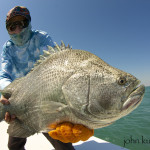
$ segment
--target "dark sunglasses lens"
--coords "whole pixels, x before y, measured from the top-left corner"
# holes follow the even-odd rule
[[[26,19],[22,21],[17,21],[9,24],[7,25],[6,26],[7,30],[10,31],[15,31],[16,27],[19,26],[19,28],[24,29],[22,28],[26,28],[29,24],[29,21]]]
[[[14,22],[10,27],[10,31],[15,31],[15,30],[17,26],[21,29],[23,29],[23,23],[18,21],[19,22]]]
[[[10,32],[11,31],[15,31],[16,27],[17,26],[13,25],[9,27]]]
[[[26,19],[27,20],[23,20],[23,28],[25,28],[29,25],[29,21]]]

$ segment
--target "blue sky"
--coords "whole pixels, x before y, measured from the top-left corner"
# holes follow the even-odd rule
[[[59,44],[63,40],[65,44],[69,44],[75,49],[81,49],[89,51],[95,54],[108,63],[113,66],[120,69],[132,74],[142,81],[142,83],[146,85],[150,85],[150,0],[7,0],[3,0],[0,4],[0,36],[1,34],[0,43],[0,53],[1,53],[3,44],[10,38],[6,30],[5,25],[5,21],[7,12],[16,5],[25,6],[29,9],[31,14],[32,20],[32,25],[33,29],[37,29],[45,31],[49,33],[53,40]]]

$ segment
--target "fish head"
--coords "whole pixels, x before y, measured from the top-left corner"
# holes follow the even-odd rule
[[[93,119],[93,123],[100,124],[105,124],[105,126],[109,125],[110,124],[124,116],[128,115],[131,112],[141,103],[144,93],[145,89],[144,85],[137,86],[141,83],[140,82],[137,78],[130,74],[115,68],[108,65],[103,65],[103,67],[99,67],[98,65],[91,67],[94,69],[90,73],[89,96],[88,94],[88,104],[86,108],[86,112],[91,115]]]
[[[76,69],[75,73],[67,80],[62,88],[65,96],[65,99],[70,109],[73,113],[72,114],[78,119],[73,119],[75,122],[79,119],[83,123],[89,127],[94,129],[109,125],[110,124],[124,116],[128,115],[131,112],[139,105],[142,100],[144,94],[145,88],[143,84],[139,86],[140,82],[137,78],[130,74],[111,66],[98,57],[92,54],[85,52],[73,50],[79,55],[75,57],[82,57],[81,61],[77,62],[75,67]],[[80,56],[78,53],[80,52]]]

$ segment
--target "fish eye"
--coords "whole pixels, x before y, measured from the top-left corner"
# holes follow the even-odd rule
[[[120,85],[124,85],[127,81],[125,77],[120,77],[118,80],[118,84]]]

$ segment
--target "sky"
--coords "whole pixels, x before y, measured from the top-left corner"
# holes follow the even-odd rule
[[[96,55],[112,66],[122,70],[126,72],[130,73],[138,78],[143,85],[150,86],[150,0],[0,0],[0,52],[1,54],[3,45],[9,38],[8,34],[5,27],[5,21],[7,12],[13,7],[18,5],[27,7],[30,11],[32,20],[31,19],[32,28],[34,29],[46,31],[50,35],[54,42],[60,44],[62,39],[66,45],[69,44],[71,45],[73,49],[80,49],[88,51]]]

